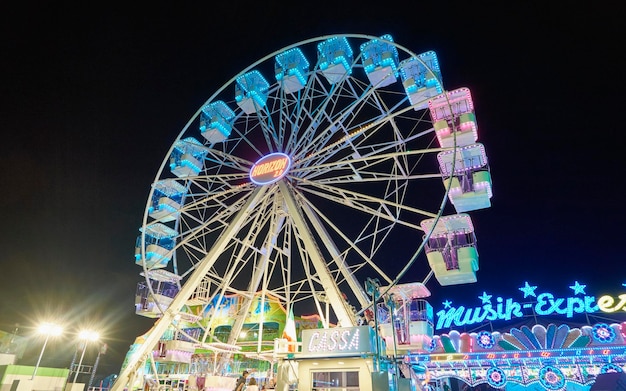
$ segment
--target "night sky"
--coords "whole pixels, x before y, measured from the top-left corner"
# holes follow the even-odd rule
[[[133,1],[117,7],[108,3],[15,5],[0,12],[1,49],[0,72],[0,127],[4,139],[0,156],[1,270],[0,330],[12,331],[19,322],[19,335],[30,336],[39,321],[55,318],[69,329],[65,337],[51,342],[41,365],[69,366],[74,344],[71,334],[83,326],[100,329],[110,348],[101,361],[99,374],[117,373],[130,343],[151,326],[153,321],[134,315],[134,295],[140,269],[134,264],[134,244],[152,181],[164,156],[186,122],[214,91],[260,57],[302,40],[335,33],[391,34],[395,41],[418,54],[432,49],[438,53],[445,88],[470,87],[474,99],[480,140],[486,147],[493,180],[492,208],[471,213],[478,239],[480,266],[477,284],[441,288],[434,279],[429,284],[435,308],[445,299],[476,302],[483,292],[511,297],[526,280],[542,289],[567,295],[575,280],[587,285],[587,294],[624,293],[626,280],[622,239],[624,215],[624,87],[624,6],[594,4],[592,8],[545,8],[544,2],[508,2],[502,7],[478,9],[454,2],[342,2],[306,3],[269,1],[253,3],[231,2],[137,6]],[[42,342],[35,339],[22,363],[33,365]]]

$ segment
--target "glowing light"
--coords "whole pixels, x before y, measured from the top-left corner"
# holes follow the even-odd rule
[[[82,350],[81,356],[78,365],[75,370],[75,374],[74,376],[73,383],[77,383],[77,378],[80,371],[86,350],[88,342],[93,342],[97,341],[100,337],[99,333],[91,330],[81,330],[78,336],[81,340],[84,340],[84,344]]]
[[[575,314],[594,313],[599,311],[608,312],[614,312],[620,310],[626,310],[626,294],[621,295],[619,303],[612,296],[604,296],[597,300],[593,295],[558,297],[548,292],[536,293],[537,286],[532,286],[525,282],[525,286],[518,289],[524,293],[524,299],[531,295],[537,299],[533,302],[518,301],[511,298],[495,297],[495,303],[492,303],[492,296],[485,292],[477,298],[481,300],[480,306],[472,307],[462,306],[454,307],[449,300],[442,302],[444,308],[437,312],[437,318],[436,329],[446,328],[452,326],[463,326],[487,321],[502,320],[509,320],[531,314],[545,316],[562,315],[571,319]]]
[[[575,284],[569,288],[573,290],[575,295],[580,294],[585,294],[585,291],[586,285],[582,285],[577,281],[575,281]]]
[[[61,326],[51,323],[43,323],[38,329],[39,334],[45,335],[45,339],[32,375],[31,380],[35,378],[40,363],[46,347],[50,336],[58,336],[62,334],[63,330]]]
[[[309,63],[302,52],[299,48],[292,48],[280,54],[275,57],[275,76],[277,81],[282,82],[283,89],[288,93],[293,93],[301,89],[306,85],[309,67]]]
[[[252,182],[258,185],[264,185],[273,183],[279,180],[285,176],[291,165],[291,159],[286,155],[282,153],[273,153],[263,157],[253,165],[250,171],[250,178]]]
[[[359,326],[355,327],[347,327],[345,328],[337,327],[329,329],[306,329],[302,331],[303,350],[302,353],[307,353],[317,355],[322,355],[328,357],[335,355],[343,355],[349,353],[354,353],[371,352],[374,347],[373,340],[373,330],[368,326]]]
[[[529,296],[537,297],[534,291],[537,289],[537,286],[531,286],[527,283],[526,281],[524,287],[518,289],[524,293],[524,298],[526,298]]]
[[[203,137],[212,143],[224,141],[231,133],[233,120],[236,114],[222,101],[216,101],[202,108],[199,128]]]
[[[329,83],[333,84],[341,80],[352,72],[351,64],[353,60],[353,52],[346,38],[344,37],[334,37],[318,44],[318,57],[319,67]]]
[[[235,97],[237,105],[247,114],[253,114],[257,109],[265,106],[268,94],[269,84],[261,74],[259,71],[254,70],[238,77],[236,80]]]
[[[598,299],[598,306],[601,311],[610,313],[622,310],[626,311],[626,294],[622,294],[617,297],[621,300],[615,305],[615,299],[611,296],[607,295],[603,296]]]
[[[477,297],[482,300],[482,304],[490,304],[492,295],[487,295],[486,292],[483,292],[482,296]]]
[[[592,333],[593,339],[601,343],[611,343],[615,340],[617,335],[615,331],[612,327],[605,323],[600,323],[593,326]]]

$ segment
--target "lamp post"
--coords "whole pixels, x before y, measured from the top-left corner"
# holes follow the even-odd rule
[[[99,362],[101,354],[106,354],[106,353],[108,346],[107,344],[104,344],[100,346],[96,360],[92,370],[91,373],[90,379],[88,384],[87,389],[90,389],[93,383],[96,372]]]
[[[59,326],[55,324],[51,323],[43,323],[38,329],[38,333],[45,335],[45,339],[39,356],[32,375],[31,380],[34,380],[39,366],[46,347],[50,336],[58,336],[62,333],[63,329]]]
[[[88,342],[97,341],[99,338],[99,333],[87,330],[79,332],[79,337],[82,341],[83,345],[81,356],[77,367],[75,371],[74,380],[73,378],[73,383],[76,383],[77,379],[82,363],[88,343]]]

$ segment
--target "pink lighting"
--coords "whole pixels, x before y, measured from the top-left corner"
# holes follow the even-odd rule
[[[449,148],[454,146],[456,141],[456,146],[465,146],[476,142],[478,138],[477,129],[477,125],[474,112],[474,108],[470,92],[468,88],[461,88],[440,95],[429,101],[429,107],[431,116],[439,143],[442,148]],[[452,131],[456,129],[456,133]]]

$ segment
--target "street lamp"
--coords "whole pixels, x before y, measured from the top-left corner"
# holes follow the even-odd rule
[[[38,329],[39,334],[45,335],[45,340],[36,364],[32,375],[31,380],[34,380],[39,366],[44,352],[48,341],[50,336],[59,336],[63,331],[62,327],[52,323],[43,323]]]
[[[75,375],[72,383],[76,383],[78,374],[82,365],[82,363],[88,343],[89,342],[97,341],[99,338],[99,333],[92,331],[88,330],[84,330],[79,333],[79,337],[83,342],[83,347],[80,359],[77,367],[75,371]]]

